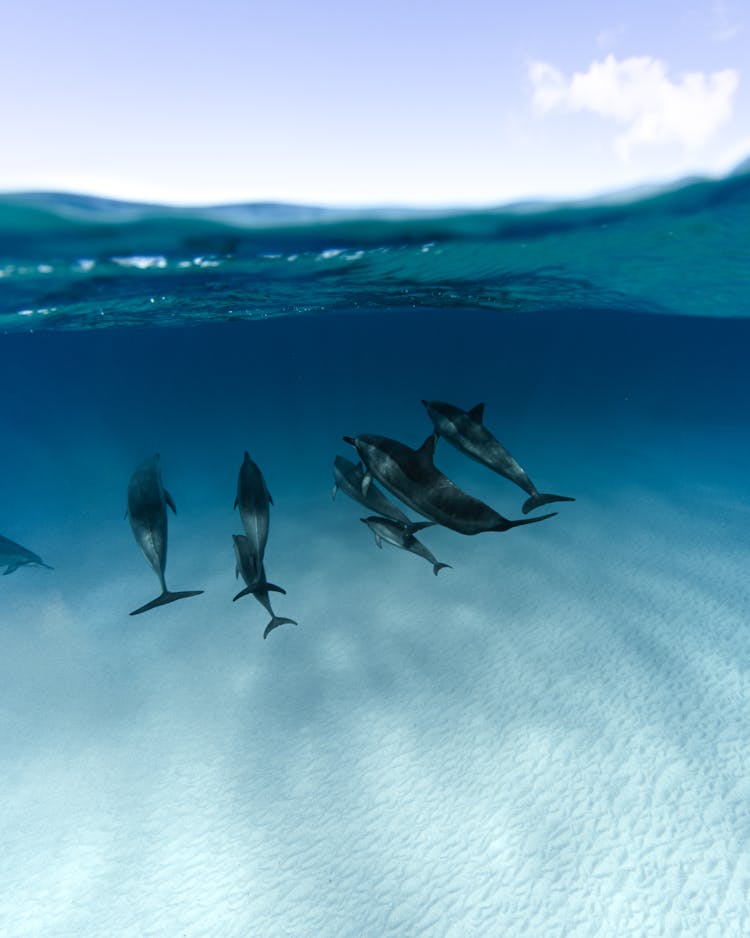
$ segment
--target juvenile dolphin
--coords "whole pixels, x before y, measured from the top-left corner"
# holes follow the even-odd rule
[[[338,489],[343,490],[349,497],[375,512],[379,516],[389,518],[404,524],[410,524],[409,518],[396,506],[373,484],[369,485],[366,496],[362,492],[362,483],[365,473],[360,462],[356,464],[342,456],[337,455],[334,462],[334,473],[335,483],[333,489],[333,496],[334,500]]]
[[[373,516],[359,519],[367,525],[374,535],[377,546],[381,549],[383,540],[397,547],[417,555],[425,559],[433,565],[433,571],[436,577],[440,569],[450,568],[450,565],[438,562],[432,553],[414,536],[414,532],[432,526],[435,522],[410,523],[406,524],[387,518]]]
[[[248,548],[252,553],[258,570],[262,567],[269,531],[269,506],[273,501],[266,485],[262,472],[246,451],[239,472],[236,498],[233,506],[239,509],[241,521],[248,540]]]
[[[158,453],[142,463],[133,474],[129,482],[127,513],[134,536],[145,557],[159,578],[162,590],[160,596],[130,613],[136,615],[176,600],[201,594],[204,590],[171,592],[167,588],[164,575],[167,556],[167,505],[176,513],[175,503],[170,495],[163,487]]]
[[[525,471],[512,456],[483,424],[484,404],[480,403],[467,412],[453,405],[443,402],[422,400],[435,427],[435,432],[461,452],[513,482],[531,496],[521,508],[524,514],[543,505],[554,502],[574,501],[574,498],[539,492]]]
[[[272,617],[264,632],[263,636],[264,640],[272,630],[285,623],[298,625],[296,621],[289,618],[279,617],[275,615],[270,604],[269,591],[274,591],[285,594],[285,590],[267,581],[264,566],[257,567],[255,554],[247,536],[243,535],[233,535],[233,540],[236,559],[236,576],[241,575],[246,584],[246,588],[242,590],[233,597],[233,602],[246,595],[251,594],[260,602]]]
[[[343,440],[354,446],[367,470],[362,484],[365,493],[373,476],[402,501],[430,520],[463,534],[470,535],[491,531],[505,531],[516,526],[539,522],[551,517],[553,513],[530,519],[509,520],[481,501],[462,490],[436,468],[433,461],[436,436],[432,433],[417,451],[395,440],[372,434],[363,434],[353,438],[344,436]]]
[[[0,535],[0,567],[6,566],[3,575],[11,574],[21,566],[31,565],[40,566],[49,569],[54,569],[42,561],[38,555],[11,540]]]

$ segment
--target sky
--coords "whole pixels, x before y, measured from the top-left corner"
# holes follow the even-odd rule
[[[0,191],[57,190],[179,204],[205,204],[240,201],[280,201],[335,205],[487,205],[527,198],[587,196],[698,173],[723,174],[750,154],[750,5],[738,0],[630,0],[626,2],[513,3],[484,0],[384,0],[367,5],[335,0],[316,2],[215,0],[212,4],[161,2],[102,3],[91,0],[5,0],[0,39],[0,85],[3,89]]]

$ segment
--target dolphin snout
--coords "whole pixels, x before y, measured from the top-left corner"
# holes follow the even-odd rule
[[[355,439],[348,436],[343,436],[342,438],[344,442],[345,442],[353,446],[356,446]]]

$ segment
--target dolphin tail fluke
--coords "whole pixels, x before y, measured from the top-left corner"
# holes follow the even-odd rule
[[[451,565],[444,563],[437,562],[433,564],[433,571],[435,576],[437,576],[439,571],[444,568],[452,569]]]
[[[575,498],[543,493],[538,493],[526,500],[522,507],[522,513],[527,514],[531,511],[542,506],[550,503],[575,501]]]
[[[263,634],[264,641],[266,639],[269,633],[281,625],[286,624],[291,624],[298,625],[297,621],[287,618],[276,616],[274,616],[268,624]]]
[[[506,531],[517,526],[527,525],[543,521],[556,515],[557,511],[540,516],[526,519],[511,520],[509,519],[504,519],[494,528],[492,530],[501,532]]]
[[[140,614],[160,606],[168,604],[177,600],[202,594],[204,590],[192,591],[185,591],[173,592],[165,590],[160,596],[130,613],[131,616]]]

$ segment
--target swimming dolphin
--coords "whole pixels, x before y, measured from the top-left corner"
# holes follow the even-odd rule
[[[512,456],[483,424],[484,403],[480,403],[467,412],[453,405],[444,402],[423,400],[436,432],[461,452],[513,482],[531,496],[521,508],[524,514],[543,505],[554,502],[574,501],[574,498],[538,492],[528,475]]]
[[[11,574],[21,566],[31,565],[40,566],[49,569],[54,569],[42,561],[38,555],[11,540],[0,535],[0,567],[5,566],[4,575]]]
[[[252,552],[257,570],[262,567],[269,531],[269,505],[273,502],[260,469],[246,451],[238,476],[237,491],[234,507],[239,509],[241,521],[248,540],[248,549]]]
[[[243,535],[233,535],[233,540],[236,559],[236,576],[241,575],[246,584],[246,588],[242,590],[233,597],[233,602],[246,595],[251,594],[262,604],[272,617],[264,632],[263,636],[264,640],[272,630],[285,623],[298,625],[295,620],[276,616],[270,604],[269,591],[274,591],[285,594],[285,590],[267,581],[264,566],[256,567],[256,557],[252,546],[247,536]]]
[[[450,565],[438,562],[432,553],[419,541],[414,536],[414,532],[432,526],[435,522],[410,523],[406,524],[387,518],[372,516],[359,519],[367,525],[374,535],[377,546],[381,548],[383,540],[397,547],[417,555],[425,559],[433,565],[433,571],[436,577],[440,569],[450,568]]]
[[[436,436],[432,433],[417,451],[395,440],[372,434],[363,434],[355,438],[343,437],[344,441],[354,446],[367,470],[362,484],[365,494],[373,476],[402,501],[430,520],[463,534],[470,535],[491,531],[505,531],[513,527],[539,522],[551,517],[553,513],[530,519],[509,520],[481,501],[462,490],[436,468],[433,461]]]
[[[130,613],[136,615],[176,600],[201,594],[204,590],[171,592],[167,588],[164,575],[167,556],[167,505],[176,513],[175,503],[170,495],[163,487],[158,453],[142,463],[133,474],[129,482],[127,511],[134,536],[144,555],[158,577],[162,588],[160,596]]]
[[[366,496],[362,492],[362,481],[365,475],[361,463],[356,464],[342,456],[337,455],[334,462],[334,474],[335,482],[332,495],[334,499],[339,488],[356,501],[375,512],[379,516],[389,518],[404,524],[410,524],[409,518],[396,506],[373,484],[369,485]]]

